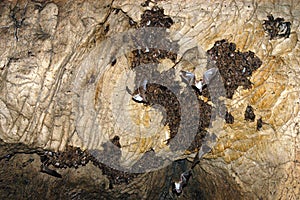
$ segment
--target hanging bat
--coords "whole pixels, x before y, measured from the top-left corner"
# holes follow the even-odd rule
[[[62,178],[62,175],[57,172],[56,171],[49,168],[48,167],[48,166],[43,163],[41,166],[41,171],[42,173],[46,173],[47,174],[58,178]]]
[[[192,174],[192,171],[190,170],[187,171],[183,172],[180,177],[180,180],[178,182],[174,182],[173,187],[173,192],[177,193],[178,195],[182,193],[183,186],[184,188],[187,185],[188,181]]]
[[[126,87],[127,92],[131,95],[132,95],[132,100],[133,100],[138,103],[147,103],[146,95],[147,85],[147,80],[144,80],[142,86],[141,86],[138,88],[133,92],[132,93],[128,87]]]
[[[202,80],[201,80],[197,82],[196,79],[195,75],[191,72],[185,71],[180,71],[180,75],[184,82],[186,82],[188,85],[195,86],[201,93],[203,88],[206,84],[207,86],[215,76],[217,74],[218,68],[212,68],[204,72]]]

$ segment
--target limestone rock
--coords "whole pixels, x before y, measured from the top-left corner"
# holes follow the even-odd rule
[[[6,144],[20,143],[26,146],[24,153],[30,149],[64,151],[68,145],[76,146],[89,151],[97,158],[107,150],[105,145],[118,136],[118,145],[112,145],[113,152],[118,152],[120,166],[125,169],[140,165],[140,161],[153,151],[159,163],[150,167],[153,172],[140,175],[132,179],[130,183],[109,188],[109,181],[100,175],[88,184],[80,183],[88,193],[91,187],[102,182],[98,192],[118,198],[170,198],[169,189],[171,179],[176,179],[176,164],[170,165],[173,160],[193,157],[196,153],[173,150],[167,142],[172,137],[170,123],[164,123],[167,110],[162,107],[147,106],[134,102],[128,89],[132,91],[143,85],[143,79],[137,84],[138,76],[137,69],[132,69],[131,64],[137,52],[148,53],[159,47],[163,51],[175,52],[178,46],[177,58],[172,53],[158,59],[157,71],[171,77],[169,81],[180,82],[179,70],[193,71],[199,78],[207,64],[206,51],[213,47],[216,41],[224,39],[236,44],[236,49],[242,52],[252,51],[262,61],[262,65],[251,76],[252,87],[247,89],[239,87],[231,99],[224,98],[225,105],[234,118],[233,124],[226,124],[223,119],[212,120],[212,125],[205,130],[217,136],[211,152],[206,155],[194,169],[193,179],[179,198],[191,199],[197,196],[208,199],[296,199],[299,195],[299,128],[300,118],[299,105],[300,99],[299,30],[300,8],[298,4],[268,1],[255,2],[251,1],[140,1],[87,1],[78,0],[70,2],[58,1],[49,2],[29,1],[5,1],[0,3],[0,137]],[[288,38],[282,38],[271,40],[265,32],[262,24],[270,13],[291,23],[291,32]],[[173,24],[166,29],[145,27],[144,31],[138,28],[144,12],[156,8],[162,8],[165,16],[161,22],[159,17],[145,22],[145,26],[161,23]],[[161,40],[153,47],[144,45],[132,39],[152,31],[156,32]],[[252,105],[256,117],[254,122],[243,119],[247,105]],[[167,80],[162,82],[175,94],[185,94],[184,86],[181,82],[178,90]],[[20,149],[14,150],[15,146],[1,151],[2,163],[6,152],[20,153]],[[89,171],[83,171],[80,177],[85,180],[91,180]],[[143,74],[145,80],[159,82],[150,74]],[[69,185],[77,182],[76,175],[70,175]],[[258,129],[256,120],[262,118],[262,126]],[[185,109],[184,100],[180,100],[183,114]],[[72,196],[72,187],[65,188]],[[32,174],[38,172],[35,164]],[[89,165],[89,170],[99,170]],[[122,190],[122,194],[115,192]],[[173,69],[172,74],[167,74]],[[35,192],[30,190],[28,194]]]

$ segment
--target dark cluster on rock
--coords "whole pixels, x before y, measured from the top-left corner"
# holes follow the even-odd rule
[[[59,152],[45,151],[44,155],[41,155],[41,162],[46,166],[52,165],[57,168],[63,168],[72,167],[77,168],[81,165],[82,166],[86,165],[89,162],[90,158],[89,154],[85,151],[83,151],[78,147],[74,147],[68,146],[64,152]]]
[[[261,119],[260,117],[257,121],[257,129],[258,131],[261,130],[261,129],[263,125],[262,117]]]
[[[226,92],[226,98],[232,98],[236,90],[239,86],[243,86],[246,90],[247,89],[251,88],[251,83],[249,79],[253,72],[261,66],[262,62],[254,53],[250,51],[246,52],[241,52],[238,50],[236,50],[236,45],[225,40],[222,40],[215,42],[214,46],[209,50],[207,51],[208,59],[208,65],[212,65],[218,68],[222,78]]]
[[[166,87],[159,84],[153,83],[148,83],[147,86],[145,93],[147,100],[146,104],[149,105],[155,105],[155,104],[163,106],[166,110],[166,118],[164,122],[164,125],[169,125],[170,129],[170,137],[173,138],[176,134],[178,131],[178,125],[180,122],[180,117],[181,113],[180,108],[180,104],[177,98],[172,92],[171,90]],[[144,88],[139,88],[140,91]]]
[[[142,14],[141,19],[142,17],[140,24],[141,27],[159,27],[170,28],[173,23],[173,21],[170,17],[165,15],[163,9],[156,6],[154,6],[151,10],[147,10]]]
[[[112,188],[112,184],[118,184],[127,183],[137,175],[135,174],[131,174],[124,171],[120,171],[112,168],[103,164],[86,150],[84,151],[77,147],[67,146],[66,150],[61,152],[46,151],[39,153],[42,165],[41,166],[41,172],[48,174],[55,177],[61,178],[63,176],[54,169],[63,168],[77,168],[81,166],[84,166],[90,162],[91,162],[102,170],[103,174],[107,176],[110,182]],[[117,136],[112,140],[118,142]]]
[[[269,15],[267,16],[268,20],[264,20],[263,25],[263,27],[265,31],[269,36],[270,38],[270,40],[281,38],[288,38],[290,34],[291,30],[291,24],[290,22],[286,22],[285,23],[284,18],[276,18],[274,19],[273,15]]]
[[[245,118],[245,120],[253,122],[255,120],[255,116],[253,107],[249,105],[246,107],[246,108],[244,116]]]
[[[225,117],[225,119],[226,123],[231,124],[235,123],[234,122],[234,118],[230,112],[226,112]]]
[[[110,140],[113,144],[119,148],[121,148],[121,145],[119,141],[120,139],[120,137],[116,135],[117,136],[115,136]]]
[[[160,59],[167,58],[175,62],[177,58],[177,54],[179,46],[176,42],[172,42],[168,37],[168,33],[167,33],[166,29],[170,27],[173,23],[172,19],[164,14],[164,10],[158,7],[154,7],[150,10],[147,10],[142,14],[140,23],[139,24],[139,34],[132,38],[134,45],[137,49],[132,51],[133,57],[132,56],[131,67],[133,68],[140,65],[145,64],[153,63],[158,64]],[[159,49],[157,47],[159,43]]]

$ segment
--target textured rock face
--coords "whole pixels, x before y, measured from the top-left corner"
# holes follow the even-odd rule
[[[0,138],[6,143],[22,143],[27,147],[13,145],[1,151],[1,159],[11,152],[32,153],[39,153],[28,149],[46,149],[54,151],[63,151],[70,145],[89,150],[99,160],[104,151],[119,155],[120,165],[112,167],[126,169],[138,165],[141,159],[147,160],[145,153],[155,152],[155,156],[161,163],[150,166],[151,170],[166,167],[157,171],[135,177],[127,184],[123,183],[110,188],[108,179],[103,176],[98,168],[92,165],[80,168],[80,175],[76,176],[74,171],[61,171],[63,178],[71,186],[58,190],[65,192],[67,198],[82,192],[82,198],[88,199],[102,194],[107,199],[109,195],[119,198],[154,198],[171,199],[172,194],[168,194],[170,179],[178,179],[176,162],[169,166],[167,159],[192,158],[196,153],[176,151],[166,141],[172,137],[170,123],[164,124],[166,108],[148,106],[132,101],[130,92],[143,85],[145,79],[166,85],[175,94],[182,94],[182,90],[173,90],[172,80],[180,82],[179,70],[192,71],[199,78],[207,64],[206,51],[212,48],[216,41],[224,39],[236,44],[236,49],[242,52],[252,51],[262,61],[262,65],[251,76],[252,87],[246,89],[239,87],[231,98],[224,98],[225,106],[234,118],[233,124],[226,124],[224,120],[218,117],[206,131],[216,134],[217,138],[210,153],[206,155],[194,169],[193,179],[178,198],[229,199],[237,198],[252,199],[296,199],[299,194],[299,113],[300,91],[299,44],[298,40],[300,5],[294,2],[215,1],[211,2],[185,1],[178,2],[164,1],[145,2],[141,1],[76,1],[64,2],[60,1],[46,2],[5,1],[0,4],[0,53]],[[167,31],[159,29],[146,29],[146,33],[153,31],[160,34],[162,41],[156,47],[177,53],[159,57],[163,51],[157,54],[139,43],[134,43],[129,39],[141,35],[140,26],[147,27],[154,23],[159,27],[166,27]],[[156,58],[149,61],[147,57],[142,57],[148,62],[157,64],[157,71],[172,77],[170,82],[157,80],[153,74],[142,73],[146,78],[138,79],[137,75],[140,68],[131,69],[133,61],[137,61],[138,51]],[[265,32],[263,24],[269,14],[280,17],[291,23],[291,31],[289,37],[270,38]],[[151,10],[154,5],[165,10],[147,22],[145,10]],[[57,189],[62,183],[48,178],[45,173],[37,177],[42,183],[51,184],[53,180]],[[25,164],[34,166],[32,172],[25,169],[19,173],[39,174],[39,162],[35,161]],[[254,121],[245,119],[245,112],[250,105],[255,116]],[[91,182],[72,188],[78,177]],[[27,162],[16,156],[11,162]],[[97,178],[90,178],[89,171],[95,171]],[[9,181],[9,173],[0,177]],[[98,191],[90,188],[101,184]],[[105,162],[113,163],[114,159],[109,159]],[[173,67],[175,72],[167,74]],[[185,109],[181,103],[183,115]],[[108,145],[112,140],[112,148]],[[35,192],[25,190],[29,194]]]

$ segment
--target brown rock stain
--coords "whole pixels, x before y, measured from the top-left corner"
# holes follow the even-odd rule
[[[95,108],[98,107],[99,102],[98,102],[100,98],[99,94],[100,95],[102,91],[103,79],[103,77],[101,77],[97,83],[95,90],[94,103]]]

